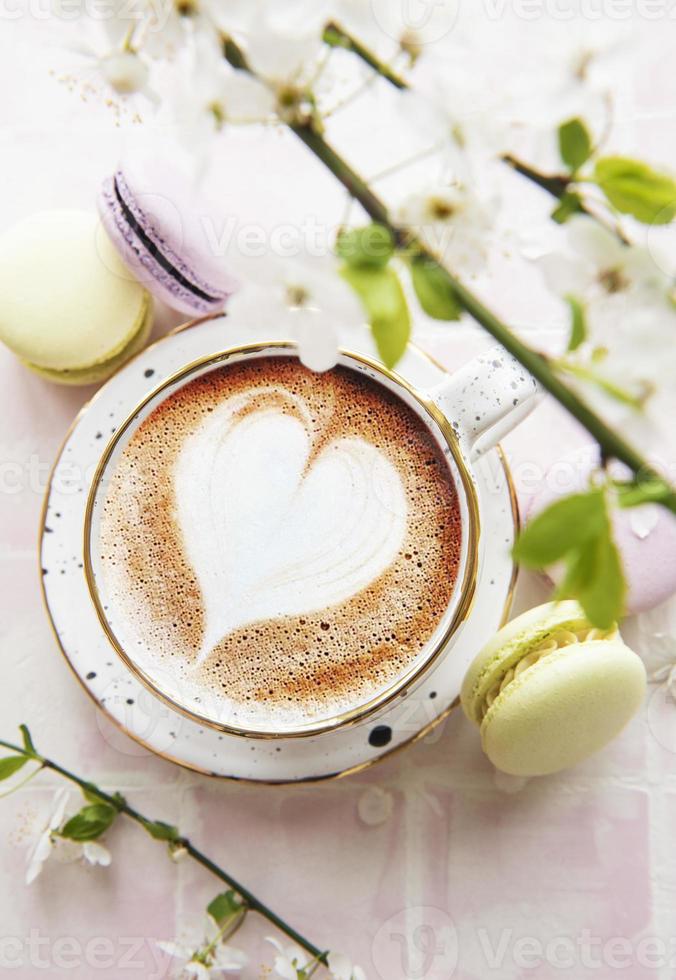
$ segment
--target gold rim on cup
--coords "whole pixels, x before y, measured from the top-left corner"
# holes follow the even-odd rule
[[[246,738],[267,739],[290,739],[316,736],[361,722],[390,703],[420,681],[441,656],[452,636],[467,618],[472,606],[476,589],[480,532],[479,508],[475,484],[450,423],[436,404],[398,374],[365,355],[341,348],[339,354],[363,365],[405,390],[424,412],[430,425],[439,430],[449,448],[461,480],[469,518],[464,575],[451,620],[431,651],[423,660],[401,676],[385,691],[361,705],[325,721],[302,728],[280,732],[251,730],[217,721],[179,703],[163,691],[129,656],[108,621],[98,589],[91,556],[93,512],[104,472],[119,443],[145,407],[164,391],[208,365],[214,368],[224,365],[233,357],[256,355],[272,350],[295,351],[295,343],[280,341],[270,341],[233,347],[198,358],[171,375],[149,392],[124,420],[106,446],[94,473],[86,504],[84,526],[84,570],[87,588],[101,626],[113,649],[129,669],[148,690],[174,710],[193,721],[219,731]]]

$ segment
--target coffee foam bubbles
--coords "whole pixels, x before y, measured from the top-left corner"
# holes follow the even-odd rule
[[[437,443],[411,408],[376,383],[344,367],[318,376],[288,358],[261,358],[214,370],[171,395],[141,425],[118,460],[100,521],[101,561],[112,625],[125,648],[151,677],[158,669],[175,677],[182,693],[224,723],[274,730],[352,709],[390,684],[421,653],[443,616],[453,593],[461,542],[459,507],[450,471]]]

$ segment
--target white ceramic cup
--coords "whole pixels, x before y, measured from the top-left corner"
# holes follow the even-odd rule
[[[431,391],[420,392],[398,375],[363,355],[341,350],[338,363],[370,378],[398,396],[422,421],[445,455],[458,492],[463,532],[459,568],[452,597],[438,626],[420,654],[385,689],[376,691],[368,700],[346,706],[344,710],[329,717],[308,716],[306,723],[280,728],[257,728],[239,723],[215,693],[212,700],[201,691],[199,696],[175,675],[153,661],[152,651],[140,651],[119,621],[105,587],[98,547],[100,514],[117,461],[139,426],[164,400],[180,388],[209,371],[246,360],[268,356],[296,357],[296,348],[292,343],[271,342],[225,350],[187,365],[151,391],[120,426],[106,448],[95,473],[86,509],[84,536],[84,562],[89,591],[102,626],[116,652],[147,687],[176,710],[205,725],[243,736],[265,738],[289,738],[323,733],[365,718],[402,694],[411,692],[426,672],[449,649],[472,604],[481,559],[479,510],[472,463],[495,444],[535,406],[539,390],[532,376],[500,347],[478,356]]]

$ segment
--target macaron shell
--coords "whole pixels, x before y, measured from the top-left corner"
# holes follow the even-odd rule
[[[100,202],[99,207],[102,224],[130,274],[152,292],[153,296],[173,309],[190,316],[220,312],[225,305],[226,297],[220,297],[213,301],[204,300],[194,296],[190,291],[177,285],[173,276],[164,269],[140,241],[134,231],[128,226],[119,210],[115,210],[112,204],[107,208]],[[112,203],[112,195],[108,200]]]
[[[641,659],[618,639],[585,642],[562,648],[539,661],[508,685],[493,703],[482,724],[481,735],[484,750],[495,766],[504,772],[519,776],[546,775],[573,766],[603,747],[622,730],[641,705],[646,691],[646,673]]]
[[[237,281],[226,268],[219,245],[226,223],[226,217],[199,193],[190,178],[165,160],[159,165],[155,157],[136,155],[122,162],[115,174],[104,182],[99,200],[99,209],[103,222],[125,263],[138,279],[159,298],[175,309],[192,315],[222,311],[228,297],[237,287]]]
[[[461,691],[461,703],[466,716],[477,724],[481,723],[481,709],[485,695],[500,675],[506,673],[511,661],[517,659],[535,645],[544,634],[571,624],[578,628],[589,624],[581,606],[574,599],[546,603],[525,612],[502,627],[482,649],[470,666],[464,678]]]
[[[662,603],[676,592],[676,517],[657,505],[649,504],[641,507],[615,511],[612,516],[614,538],[622,557],[628,586],[626,606],[628,614],[647,611]],[[532,499],[528,512],[528,521],[564,495],[582,491],[588,486],[589,475],[599,464],[599,448],[585,446],[562,459],[546,473],[542,485]],[[547,569],[547,579],[559,585],[566,571],[561,565]]]
[[[0,314],[0,339],[23,360],[48,371],[76,371],[104,363],[126,347],[138,331],[148,305],[147,292],[130,275],[103,229],[96,214],[79,211],[51,211],[34,215],[10,229],[0,240],[0,294],[3,298]]]
[[[34,373],[54,383],[73,386],[95,384],[107,379],[111,376],[131,358],[145,348],[151,332],[153,323],[153,309],[152,302],[149,298],[144,316],[135,334],[124,348],[109,359],[90,368],[83,368],[72,371],[58,371],[41,368],[29,362],[23,361],[24,365]]]

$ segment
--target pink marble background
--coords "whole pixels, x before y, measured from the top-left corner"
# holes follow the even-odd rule
[[[58,389],[30,375],[0,349],[0,454],[2,462],[0,564],[1,735],[12,738],[19,722],[29,722],[39,748],[110,789],[120,789],[141,811],[176,825],[320,946],[346,951],[375,980],[525,980],[676,977],[676,860],[671,840],[676,819],[676,710],[657,693],[615,744],[569,773],[521,784],[497,777],[480,752],[478,736],[458,711],[421,743],[356,777],[314,786],[271,788],[216,782],[162,762],[110,728],[81,691],[58,652],[39,595],[36,536],[46,474],[70,420],[90,392]],[[159,978],[171,976],[171,964],[152,942],[201,923],[204,906],[220,889],[206,873],[187,862],[171,864],[163,847],[121,820],[107,836],[114,861],[109,869],[50,863],[33,887],[23,886],[25,854],[15,841],[28,816],[49,806],[55,781],[44,776],[0,803],[0,974],[20,978]],[[100,180],[111,168],[125,139],[104,106],[83,104],[50,77],[49,26],[27,17],[0,31],[0,88],[13,94],[0,105],[0,230],[37,207],[91,206]],[[293,141],[274,135],[237,133],[215,154],[213,172],[227,173],[232,200],[262,220],[297,220],[297,208],[338,221],[344,201],[326,176]],[[512,255],[493,259],[486,287],[493,302],[535,343],[548,347],[560,339],[565,317]],[[665,156],[664,117],[673,118],[673,56],[663,47],[674,42],[672,27],[652,34],[651,85],[637,72],[631,88],[654,111],[624,115],[620,134]],[[544,404],[505,445],[525,504],[536,474],[583,437],[553,405]],[[417,340],[451,368],[483,346],[483,336],[470,325],[442,329],[419,323]],[[261,941],[270,929],[252,916],[237,940],[253,957],[243,976],[252,980],[272,957]],[[511,182],[509,206],[522,225],[543,213],[541,196]],[[374,827],[360,819],[360,805],[375,786],[392,798],[392,815]],[[514,608],[527,608],[548,595],[541,581],[523,576]],[[160,310],[158,332],[177,321]]]

